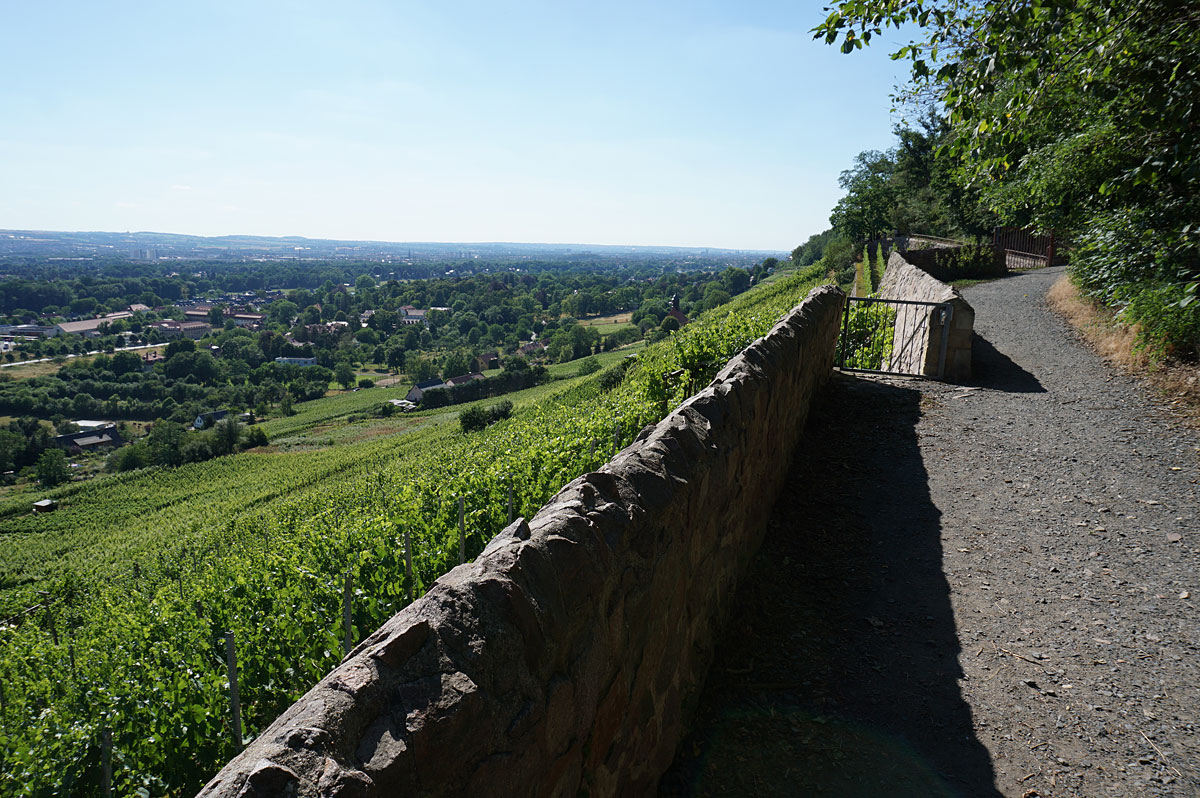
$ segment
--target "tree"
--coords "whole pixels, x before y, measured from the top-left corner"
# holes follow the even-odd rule
[[[135,354],[131,352],[118,352],[112,356],[111,364],[113,373],[119,376],[129,373],[140,371],[142,367],[141,359]]]
[[[437,372],[436,368],[431,360],[417,351],[410,351],[405,355],[404,370],[409,378],[416,382],[423,382],[436,376]]]
[[[886,234],[891,229],[890,216],[896,202],[896,195],[891,181],[894,165],[891,154],[877,151],[864,151],[855,157],[855,165],[850,169],[842,172],[839,178],[839,186],[848,192],[837,204],[830,215],[830,222],[834,229],[851,240],[860,243]]]
[[[721,284],[729,295],[737,295],[748,289],[750,285],[750,274],[743,269],[732,267],[728,267],[721,274]],[[710,283],[709,287],[715,284]]]
[[[140,443],[135,443],[115,449],[108,457],[106,463],[106,470],[113,472],[124,472],[146,467],[151,464],[146,445]]]
[[[10,430],[0,430],[0,473],[15,469],[19,458],[23,453],[26,442],[23,436]]]
[[[280,326],[290,326],[293,320],[299,312],[299,307],[293,302],[285,299],[281,299],[271,303],[268,308],[267,313],[270,323]]]
[[[456,350],[445,355],[442,365],[442,378],[446,379],[466,374],[471,371],[470,364],[470,357],[463,350]]]
[[[353,367],[347,361],[339,361],[334,370],[334,377],[337,382],[341,384],[344,389],[348,389],[354,385],[356,377]]]
[[[147,438],[147,444],[149,460],[152,464],[166,466],[176,466],[182,463],[181,447],[186,433],[181,426],[167,420],[159,419],[154,424]]]
[[[1195,301],[1200,278],[1200,149],[1200,10],[1195,3],[1160,0],[1123,4],[1100,0],[1028,0],[1018,3],[967,3],[960,0],[838,0],[814,34],[850,53],[890,26],[919,34],[893,54],[911,61],[912,95],[944,106],[950,127],[945,155],[953,159],[961,183],[980,188],[984,201],[1008,223],[1074,229],[1080,243],[1072,266],[1082,286],[1110,302],[1143,290],[1165,291],[1178,308]]]
[[[43,486],[52,487],[68,481],[70,477],[68,463],[64,452],[56,446],[43,451],[38,459],[36,467],[36,476]]]
[[[236,419],[228,416],[217,422],[212,431],[212,440],[211,447],[214,455],[221,456],[233,453],[236,449],[241,436],[241,426]]]

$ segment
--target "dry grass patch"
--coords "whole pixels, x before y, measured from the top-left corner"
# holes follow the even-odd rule
[[[1114,312],[1082,296],[1067,276],[1062,276],[1048,291],[1047,300],[1050,307],[1061,315],[1078,330],[1089,344],[1106,359],[1128,370],[1140,370],[1148,367],[1148,358],[1137,347],[1137,327],[1123,324],[1116,319]]]
[[[1113,311],[1082,296],[1068,277],[1063,276],[1047,292],[1048,305],[1065,318],[1094,350],[1117,367],[1142,379],[1173,408],[1185,414],[1193,425],[1200,427],[1200,366],[1171,359],[1152,361],[1137,344],[1138,329],[1136,325],[1127,325],[1120,322]]]

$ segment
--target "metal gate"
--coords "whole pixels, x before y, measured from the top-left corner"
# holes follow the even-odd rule
[[[952,304],[865,297],[847,297],[838,348],[838,366],[845,371],[892,374],[943,379],[948,338],[953,312]]]

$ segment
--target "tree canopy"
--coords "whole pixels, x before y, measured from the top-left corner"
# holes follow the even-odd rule
[[[1200,277],[1200,81],[1200,5],[1169,0],[1119,4],[1101,0],[1021,0],[1011,3],[980,3],[973,0],[840,0],[827,9],[828,17],[814,29],[815,36],[852,53],[891,27],[914,36],[891,55],[911,63],[910,94],[947,120],[947,134],[939,155],[952,165],[958,185],[977,192],[982,205],[1005,223],[1073,232],[1077,243],[1073,269],[1080,284],[1095,296],[1120,306],[1135,307],[1132,297],[1152,291],[1161,295],[1155,312],[1174,313],[1194,302]],[[1200,317],[1189,322],[1200,330]],[[1200,345],[1200,333],[1189,345]]]

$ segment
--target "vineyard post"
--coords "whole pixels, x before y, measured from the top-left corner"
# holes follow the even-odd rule
[[[513,520],[514,490],[513,480],[510,474],[509,476],[507,513],[508,523],[511,524]]]
[[[406,573],[408,586],[408,598],[410,604],[414,601],[414,592],[411,545],[409,529],[405,528],[404,532]]]
[[[48,607],[46,611],[46,617],[49,627],[49,629],[53,643],[57,647],[59,644],[59,639],[52,609]]]
[[[351,571],[347,571],[345,575],[343,594],[344,651],[347,656],[352,648],[352,617],[351,608],[353,584],[353,579]]]
[[[225,638],[231,712],[231,722],[235,746],[239,752],[243,749],[238,682],[235,636],[233,631],[227,631]]]
[[[76,663],[74,641],[74,630],[70,627],[68,627],[68,652],[72,678],[76,678]]]
[[[112,735],[111,730],[106,728],[102,731],[101,738],[101,794],[107,798],[111,795],[112,766],[111,757]]]
[[[590,443],[590,450],[588,460],[588,467],[590,468],[592,463],[594,462],[596,449],[596,440],[593,438]]]
[[[5,695],[3,681],[0,681],[0,719],[3,719],[7,717],[7,710],[6,697]]]
[[[620,450],[620,428],[619,423],[615,423],[614,426],[613,440],[614,448],[614,454]]]
[[[463,497],[458,497],[458,522],[460,534],[459,547],[459,560],[460,564],[465,563],[465,502]]]

